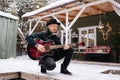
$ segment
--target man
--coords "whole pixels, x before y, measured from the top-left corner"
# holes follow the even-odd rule
[[[59,25],[60,27],[60,23],[55,20],[56,19],[52,19],[50,20],[46,23],[47,29],[46,31],[40,32],[39,33],[30,35],[26,37],[26,39],[29,45],[35,46],[40,52],[44,52],[46,53],[41,56],[43,57],[40,57],[41,71],[43,73],[47,73],[47,70],[53,70],[56,66],[55,61],[57,61],[63,58],[64,58],[64,60],[62,64],[61,63],[61,68],[60,73],[71,75],[72,73],[67,70],[67,68],[69,64],[72,57],[73,51],[74,50],[70,47],[68,46],[70,45],[65,44],[63,48],[59,48],[51,50],[48,52],[47,52],[45,47],[43,45],[35,43],[34,39],[37,38],[38,38],[43,41],[52,41],[54,46],[54,44],[57,45],[61,45],[60,38],[54,33],[57,33],[58,27]]]

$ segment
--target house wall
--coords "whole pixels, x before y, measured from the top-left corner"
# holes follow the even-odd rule
[[[112,31],[110,32],[108,36],[109,38],[106,40],[103,39],[103,34],[102,36],[101,31],[100,33],[98,27],[97,30],[97,46],[110,46],[111,48],[111,57],[107,57],[105,58],[109,58],[111,59],[108,61],[114,62],[120,62],[120,17],[114,12],[109,12],[111,13],[102,14],[101,16],[101,20],[105,26],[104,28],[105,32],[107,30],[106,25],[108,21],[111,27],[112,27]],[[100,15],[96,15],[94,16],[86,17],[78,19],[74,25],[73,25],[72,29],[74,29],[71,31],[74,31],[78,33],[78,29],[76,28],[85,27],[86,27],[98,25],[99,21]],[[104,58],[102,57],[103,55],[100,56],[99,54],[96,56],[92,54],[88,54],[89,56],[83,56],[79,55],[78,58],[81,60],[83,60],[87,58],[90,58],[91,61],[93,58],[92,58],[90,57],[91,55],[95,59],[99,58],[98,57],[100,58],[99,61],[102,61],[100,60]],[[86,58],[83,58],[84,57]]]
[[[109,23],[112,28],[112,30],[109,35],[109,38],[106,40],[103,39],[103,35],[98,31],[100,29],[97,28],[97,45],[101,46],[102,45],[107,45],[112,46],[113,44],[113,36],[114,38],[114,45],[116,41],[118,46],[119,44],[120,46],[120,18],[115,12],[112,12],[108,13],[99,15],[91,16],[78,19],[75,24],[74,24],[72,28],[73,30],[71,31],[78,31],[77,28],[84,27],[94,26],[98,25],[100,17],[101,15],[101,20],[105,26],[105,31],[107,30],[106,26],[108,21]],[[115,34],[118,38],[116,40]]]

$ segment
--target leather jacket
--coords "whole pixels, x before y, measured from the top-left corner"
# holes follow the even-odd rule
[[[29,35],[26,37],[26,39],[29,45],[35,46],[36,44],[35,39],[39,39],[43,41],[47,41],[52,40],[54,44],[58,45],[61,44],[60,39],[58,36],[50,32],[48,28],[46,31],[43,31],[35,34]]]

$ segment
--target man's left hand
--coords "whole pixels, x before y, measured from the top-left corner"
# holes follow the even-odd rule
[[[65,50],[69,49],[71,47],[67,44],[65,44],[64,47]]]

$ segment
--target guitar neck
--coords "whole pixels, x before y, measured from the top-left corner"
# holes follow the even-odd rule
[[[50,48],[51,49],[63,48],[65,46],[63,45],[51,45]],[[76,43],[71,43],[73,44],[67,44],[70,46],[76,46]]]

